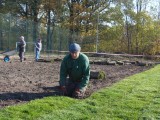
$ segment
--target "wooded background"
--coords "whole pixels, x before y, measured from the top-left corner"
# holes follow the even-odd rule
[[[16,41],[18,41],[19,36],[23,35],[26,41],[31,43],[35,42],[38,37],[41,37],[43,41],[43,50],[49,51],[56,50],[60,51],[64,51],[68,50],[68,45],[73,42],[79,43],[82,47],[82,51],[89,52],[99,52],[124,53],[122,52],[133,54],[152,54],[150,55],[160,54],[160,1],[156,0],[0,0],[0,50],[13,49],[15,48]],[[29,50],[29,44],[27,47]]]

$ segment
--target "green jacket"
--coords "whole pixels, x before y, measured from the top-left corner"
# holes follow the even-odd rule
[[[81,53],[80,53],[79,57],[76,59],[72,59],[71,55],[69,54],[65,56],[61,64],[60,73],[60,86],[65,86],[65,82],[68,75],[69,76],[69,80],[73,81],[71,82],[76,82],[80,81],[79,87],[81,87],[78,89],[81,89],[86,86],[87,86],[87,85],[89,81],[90,73],[90,69],[89,60],[87,56],[85,54]]]

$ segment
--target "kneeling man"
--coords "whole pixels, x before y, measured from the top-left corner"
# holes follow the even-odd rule
[[[60,88],[61,92],[65,95],[70,96],[76,98],[83,98],[88,84],[89,82],[90,72],[90,68],[89,61],[88,57],[84,54],[80,52],[81,50],[81,49],[80,45],[76,43],[72,43],[69,47],[69,54],[65,56],[61,64],[60,71],[60,82],[59,80]]]

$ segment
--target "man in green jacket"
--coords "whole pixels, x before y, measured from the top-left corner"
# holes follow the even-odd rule
[[[60,71],[60,82],[59,80],[60,88],[61,92],[65,95],[77,98],[83,98],[88,84],[89,83],[90,71],[89,59],[88,58],[86,55],[80,52],[81,51],[81,47],[76,43],[72,43],[69,47],[70,54],[66,55],[63,60],[61,64]]]

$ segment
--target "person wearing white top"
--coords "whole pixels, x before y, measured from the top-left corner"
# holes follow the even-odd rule
[[[39,61],[38,60],[40,57],[40,53],[42,49],[42,43],[40,37],[35,44],[35,61]]]

